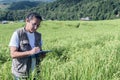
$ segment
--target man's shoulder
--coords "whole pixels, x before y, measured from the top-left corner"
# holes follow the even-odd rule
[[[17,29],[13,32],[13,34],[17,34],[24,28],[19,28]]]
[[[23,26],[22,28],[15,29],[17,30],[15,32],[19,35],[23,34],[25,31]]]

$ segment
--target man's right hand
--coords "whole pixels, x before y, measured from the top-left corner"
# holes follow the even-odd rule
[[[34,47],[30,52],[31,55],[39,52],[40,50],[40,48],[38,47]]]

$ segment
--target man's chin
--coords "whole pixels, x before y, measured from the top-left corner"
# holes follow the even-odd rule
[[[34,30],[30,30],[30,33],[32,33],[36,31],[37,30],[32,29]]]
[[[30,33],[36,32],[34,31],[30,31]]]

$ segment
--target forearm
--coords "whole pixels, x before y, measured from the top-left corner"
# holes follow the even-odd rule
[[[31,51],[20,52],[18,51],[13,51],[15,52],[11,52],[11,57],[14,58],[19,58],[28,56],[32,54]]]
[[[40,51],[40,48],[39,47],[35,47],[31,50],[22,52],[18,51],[19,50],[15,47],[10,47],[10,51],[12,59],[13,58],[19,58],[24,57],[35,54],[36,53]]]

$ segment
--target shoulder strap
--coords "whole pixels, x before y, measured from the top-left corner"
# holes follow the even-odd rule
[[[35,37],[35,44],[36,48],[37,46],[41,47],[40,40],[41,42],[41,34],[37,32],[34,33]]]
[[[23,39],[27,39],[29,42],[29,40],[26,33],[24,28],[21,28],[17,30],[18,37],[21,42]]]
[[[31,48],[31,46],[30,46],[28,37],[26,32],[24,28],[21,28],[17,30],[17,32],[19,40],[19,46],[18,50],[20,51],[24,51],[25,49],[23,46],[23,44],[28,44],[29,46],[29,51]]]

